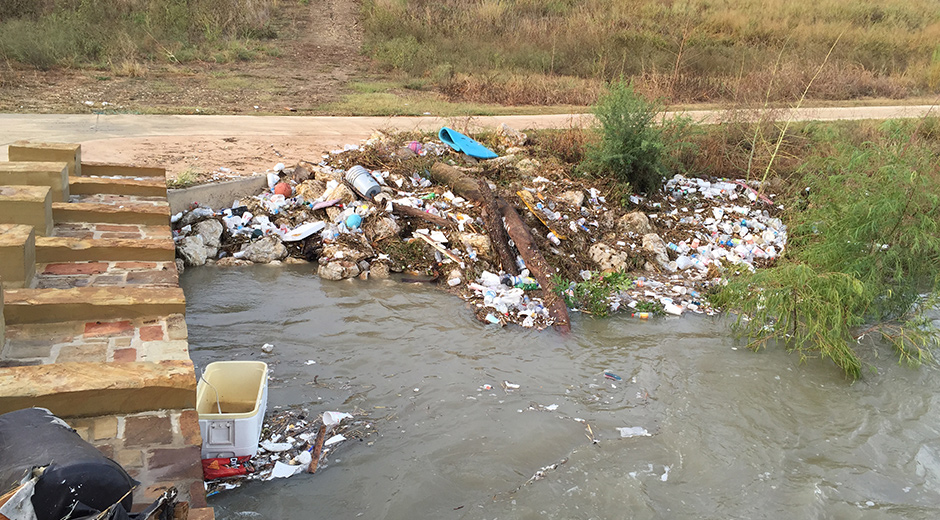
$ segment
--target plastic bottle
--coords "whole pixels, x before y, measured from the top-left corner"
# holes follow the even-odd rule
[[[646,312],[640,312],[638,313],[634,313],[633,312],[632,317],[640,319],[649,319],[650,317],[650,313]]]
[[[548,232],[547,237],[553,244],[557,246],[560,245],[561,241],[560,240],[553,232]]]

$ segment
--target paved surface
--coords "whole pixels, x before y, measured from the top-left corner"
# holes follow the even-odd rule
[[[74,142],[102,139],[153,136],[307,136],[326,140],[335,139],[344,142],[368,137],[375,129],[416,130],[432,130],[444,125],[465,127],[469,121],[470,127],[494,127],[504,122],[517,129],[540,128],[562,128],[589,124],[594,118],[585,114],[489,116],[466,118],[412,117],[321,117],[198,115],[124,115],[66,114],[0,114],[0,147],[21,139]],[[787,114],[794,120],[840,120],[863,119],[915,118],[925,114],[933,107],[926,105],[911,106],[807,108],[781,111],[778,119]],[[698,122],[717,122],[726,111],[710,111],[689,111],[683,113]]]

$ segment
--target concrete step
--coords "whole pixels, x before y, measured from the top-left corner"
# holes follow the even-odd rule
[[[95,287],[81,287],[66,289],[11,289],[6,291],[3,312],[8,325],[31,323],[40,323],[126,319],[150,316],[165,316],[173,314],[185,314],[185,297],[181,288]]]
[[[53,224],[53,217],[51,195],[51,188],[44,186],[0,186],[0,224],[18,224],[31,226],[35,228],[35,233],[40,236],[47,236],[52,234]]]
[[[75,222],[151,225],[169,226],[169,206],[166,202],[156,203],[138,203],[130,202],[122,205],[91,203],[52,203],[52,214],[54,221],[58,223]]]
[[[83,239],[67,237],[38,237],[36,241],[35,261],[40,263],[97,261],[173,261],[175,257],[175,243],[170,239]]]
[[[56,202],[64,202],[69,200],[68,164],[64,162],[21,161],[17,162],[0,162],[0,185],[20,185],[47,186],[51,188],[52,200]]]
[[[165,183],[166,173],[165,168],[152,166],[142,166],[123,164],[96,162],[83,162],[81,166],[81,175],[86,176],[103,176],[142,177],[155,177],[163,179]]]
[[[35,274],[36,259],[35,236],[34,228],[28,225],[6,224],[0,224],[0,281],[5,288],[18,288],[29,287]]]
[[[82,176],[81,145],[72,143],[51,143],[18,141],[8,146],[8,161],[19,161],[64,162],[68,164],[68,176]]]
[[[167,197],[167,192],[165,180],[158,178],[139,179],[127,178],[81,177],[68,177],[69,193],[77,195],[109,194],[148,197]]]
[[[0,385],[3,389],[0,399],[0,413],[36,406],[47,408],[60,417],[80,417],[130,413],[166,409],[195,409],[195,392],[196,380],[192,361],[162,361],[157,362],[99,363],[74,362],[0,368]]]

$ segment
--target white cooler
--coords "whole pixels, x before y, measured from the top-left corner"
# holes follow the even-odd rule
[[[226,458],[256,455],[266,408],[268,371],[267,363],[258,361],[221,361],[208,364],[197,385],[197,401],[196,406],[202,438],[202,458]]]

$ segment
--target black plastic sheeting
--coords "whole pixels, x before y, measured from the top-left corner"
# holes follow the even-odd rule
[[[0,489],[5,491],[15,488],[36,468],[46,467],[36,484],[32,501],[38,520],[76,519],[95,515],[117,504],[106,518],[129,518],[126,512],[131,510],[133,499],[131,491],[138,483],[128,475],[120,465],[105,456],[96,448],[82,439],[73,429],[45,408],[30,408],[0,415]]]

